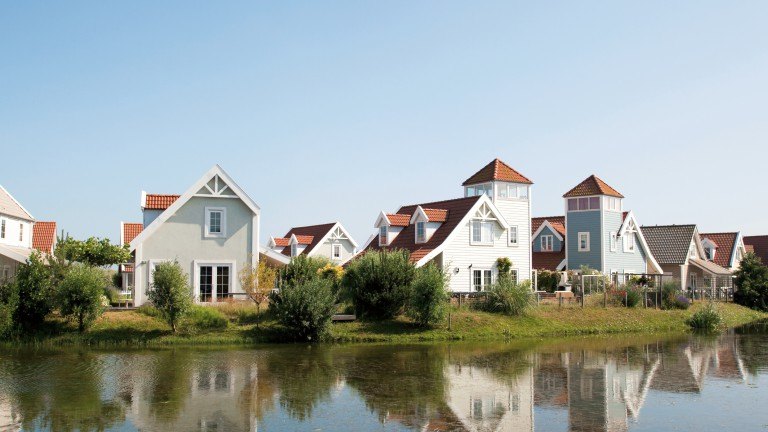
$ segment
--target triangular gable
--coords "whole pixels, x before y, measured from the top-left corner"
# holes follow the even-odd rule
[[[563,238],[556,229],[552,226],[548,220],[545,220],[533,234],[531,237],[531,242],[535,241],[536,237],[546,228],[548,228],[555,236],[558,240],[563,241],[564,239]]]
[[[377,218],[374,226],[375,228],[379,228],[382,226],[390,226],[391,224],[390,220],[388,219],[387,214],[383,211],[382,211]]]
[[[260,215],[260,208],[256,204],[234,181],[217,163],[178,198],[171,206],[166,209],[139,234],[130,244],[131,251],[135,250],[144,240],[150,236],[166,221],[172,216],[185,204],[193,197],[234,197],[238,198],[256,215]],[[219,184],[216,189],[212,189],[208,194],[199,194],[197,193],[206,187],[212,180],[216,180]],[[230,190],[234,195],[230,196],[225,194],[226,190]],[[223,186],[219,183],[223,181]]]
[[[623,222],[617,235],[619,237],[623,236],[627,230],[633,230],[640,240],[641,246],[645,252],[646,256],[650,261],[655,271],[662,275],[663,271],[653,254],[642,232],[633,212],[629,210],[624,218]]]
[[[6,196],[6,199],[2,199],[0,196],[0,210],[4,210],[3,212],[11,216],[21,219],[30,221],[34,221],[34,218],[29,211],[26,210],[22,204],[1,185],[0,186],[0,192]],[[3,201],[7,202],[7,208],[3,209]]]
[[[409,222],[410,224],[414,224],[418,221],[422,221],[427,222],[429,221],[429,218],[423,208],[419,205],[414,212]]]
[[[322,244],[328,240],[337,240],[335,241],[348,240],[352,244],[355,249],[358,245],[347,231],[340,222],[336,222],[336,224],[319,240],[318,244]]]

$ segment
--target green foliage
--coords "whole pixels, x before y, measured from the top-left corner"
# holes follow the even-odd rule
[[[691,328],[700,330],[711,331],[717,330],[722,321],[722,318],[717,309],[714,303],[710,302],[707,306],[695,312],[687,321],[687,323]]]
[[[211,306],[207,306],[193,305],[183,320],[183,326],[191,330],[200,331],[221,330],[226,329],[228,325],[228,319],[222,312],[215,307]]]
[[[491,286],[486,295],[484,301],[478,303],[479,307],[488,312],[500,313],[507,315],[516,316],[523,315],[527,309],[531,306],[533,298],[529,281],[518,284],[508,279],[500,279],[497,283]]]
[[[448,277],[442,270],[432,263],[417,269],[415,278],[412,284],[412,292],[408,303],[407,312],[408,316],[422,326],[434,325],[443,321],[446,315],[447,309],[449,304],[450,296],[446,288]]]
[[[67,238],[60,240],[57,244],[57,250],[60,250],[66,260],[73,262],[77,262],[92,266],[106,267],[130,261],[131,257],[128,245],[112,245],[107,237],[103,239],[91,237],[84,241],[76,240],[72,238]]]
[[[287,285],[281,288],[279,292],[271,296],[270,309],[279,322],[292,332],[292,336],[300,340],[317,341],[328,332],[335,309],[337,297],[334,292],[332,281],[322,278],[315,278],[304,283],[293,285]]]
[[[512,261],[507,257],[499,257],[496,261],[498,275],[499,279],[508,277],[510,275],[510,271],[512,267]]]
[[[164,262],[156,266],[153,275],[154,282],[148,294],[149,299],[172,328],[173,332],[176,332],[177,323],[187,314],[192,304],[192,298],[187,276],[177,262]]]
[[[556,290],[560,277],[559,273],[555,271],[543,270],[537,270],[537,290],[546,291],[553,294]]]
[[[300,255],[291,259],[290,263],[282,269],[280,277],[282,285],[300,285],[306,283],[319,277],[319,271],[329,263],[328,259],[309,257],[305,255]]]
[[[631,287],[625,287],[626,294],[621,300],[622,305],[626,307],[633,308],[642,303],[643,295],[642,291],[638,290],[637,288]]]
[[[734,293],[734,302],[757,310],[768,311],[768,267],[761,262],[760,258],[753,253],[747,253],[740,263],[740,268],[735,272],[736,280],[735,278],[736,289]]]
[[[79,332],[84,332],[104,311],[102,300],[105,286],[107,282],[104,273],[99,269],[82,265],[77,265],[72,267],[58,286],[57,298],[60,312],[63,316],[77,322]]]
[[[349,298],[355,306],[357,313],[367,318],[380,319],[388,319],[400,314],[410,297],[411,287],[416,272],[415,267],[410,261],[408,252],[400,250],[384,251],[367,252],[361,257],[355,260],[347,267],[342,283]]]
[[[12,317],[13,311],[10,305],[4,303],[0,303],[0,337],[8,337],[11,333],[13,329],[13,324]]]
[[[21,264],[14,280],[7,288],[10,292],[6,296],[10,299],[7,303],[13,310],[13,322],[23,331],[28,331],[36,329],[42,324],[45,318],[53,309],[54,305],[55,289],[50,268],[45,263],[42,257],[38,252],[34,252],[25,264]]]

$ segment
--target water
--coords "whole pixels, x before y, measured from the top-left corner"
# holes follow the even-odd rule
[[[272,346],[254,349],[181,349],[125,350],[48,349],[0,351],[0,430],[229,431],[654,431],[666,430],[737,431],[768,430],[768,324],[732,330],[720,336],[632,337],[508,343],[413,345]]]

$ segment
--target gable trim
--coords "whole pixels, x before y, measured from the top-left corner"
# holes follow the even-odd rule
[[[659,274],[663,274],[663,270],[657,261],[652,252],[634,215],[633,211],[629,211],[623,222],[617,235],[617,238],[621,238],[629,226],[630,219],[634,224],[636,230],[635,232],[639,239],[647,258],[650,262],[654,270]]]
[[[337,228],[346,236],[348,241],[352,244],[353,248],[358,248],[358,244],[354,240],[347,230],[345,229],[341,223],[337,221],[323,236],[317,243],[318,246],[323,244],[331,235]],[[319,249],[316,245],[308,254],[308,256],[311,256]]]
[[[541,233],[545,227],[549,228],[555,236],[557,238],[562,242],[564,240],[563,238],[555,228],[550,224],[548,220],[545,220],[531,237],[531,239],[532,245],[536,237],[541,234]]]

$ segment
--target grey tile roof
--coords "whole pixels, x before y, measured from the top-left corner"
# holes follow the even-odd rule
[[[2,214],[25,220],[33,221],[34,219],[0,184],[0,214]]]
[[[691,224],[689,225],[645,226],[640,228],[653,255],[659,264],[686,264],[687,258],[691,242],[696,231],[696,225]]]

